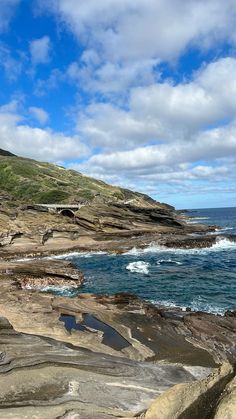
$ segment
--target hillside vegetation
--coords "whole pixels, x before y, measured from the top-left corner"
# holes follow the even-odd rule
[[[25,203],[73,203],[87,201],[91,201],[98,196],[107,201],[124,201],[135,200],[135,205],[157,205],[157,203],[148,196],[117,187],[109,185],[103,182],[86,176],[74,170],[68,170],[62,167],[49,163],[39,162],[31,159],[14,156],[4,150],[0,150],[0,190],[2,195],[6,194],[14,201]]]

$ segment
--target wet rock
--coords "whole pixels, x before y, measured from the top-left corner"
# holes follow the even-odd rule
[[[16,332],[5,318],[0,318],[0,343],[3,356],[0,362],[0,401],[1,417],[5,419],[20,419],[24,418],[49,419],[64,417],[110,419],[108,418],[134,416],[146,409],[156,397],[175,384],[185,382],[194,382],[199,373],[203,377],[208,374],[208,370],[196,369],[191,372],[186,367],[165,363],[153,364],[135,361],[103,354],[98,354],[51,339],[47,339],[43,337]]]
[[[0,274],[14,278],[19,287],[23,289],[45,289],[48,287],[52,288],[53,287],[60,289],[66,288],[69,289],[77,289],[83,284],[83,276],[81,272],[74,268],[70,262],[63,261],[41,260],[34,260],[36,261],[8,262],[9,263],[0,262]]]
[[[226,315],[222,316],[198,312],[196,313],[190,313],[183,317],[184,324],[191,333],[190,341],[200,341],[203,347],[207,348],[207,350],[213,354],[216,360],[220,363],[228,360],[233,363],[236,359],[236,317]]]
[[[227,310],[225,313],[225,317],[236,317],[236,309],[235,311]]]
[[[97,250],[98,246],[100,250],[123,252],[134,247],[145,247],[153,241],[171,247],[186,247],[186,248],[211,246],[214,242],[216,236],[205,236],[210,231],[214,231],[216,227],[212,226],[187,224],[173,208],[153,201],[145,200],[141,206],[139,201],[132,200],[132,202],[98,202],[88,203],[79,210],[72,219],[40,210],[35,205],[17,206],[13,211],[6,207],[0,209],[0,257],[7,259],[12,258],[16,255],[46,255],[60,253],[67,250]],[[201,237],[190,237],[189,234],[201,233]]]

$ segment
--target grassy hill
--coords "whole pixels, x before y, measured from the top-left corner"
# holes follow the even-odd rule
[[[78,172],[73,170],[69,170],[53,164],[40,162],[30,159],[15,156],[3,150],[0,150],[0,194],[6,194],[16,202],[37,203],[73,203],[81,201],[92,201],[95,197],[99,196],[106,200],[115,201],[121,201],[134,199],[137,205],[152,205],[157,203],[147,196],[139,193],[132,192],[128,190],[109,185],[101,181],[85,176]]]

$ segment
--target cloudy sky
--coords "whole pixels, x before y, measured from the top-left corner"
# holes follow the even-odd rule
[[[236,206],[236,0],[29,0],[0,0],[0,147],[20,155],[46,161],[56,162],[109,182],[147,193],[158,200],[167,202],[181,208]]]

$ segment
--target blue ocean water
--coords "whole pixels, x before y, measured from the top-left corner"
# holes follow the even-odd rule
[[[191,222],[199,222],[221,226],[222,235],[218,242],[211,248],[205,249],[165,249],[154,243],[144,250],[134,249],[122,255],[110,255],[102,253],[86,253],[66,255],[64,259],[70,260],[85,274],[85,281],[80,293],[112,294],[122,292],[130,292],[154,303],[185,308],[190,307],[194,310],[202,310],[215,313],[223,313],[229,309],[236,309],[236,244],[225,238],[223,233],[236,234],[236,208],[224,208],[222,209],[207,209],[193,210],[187,214],[191,216]]]

